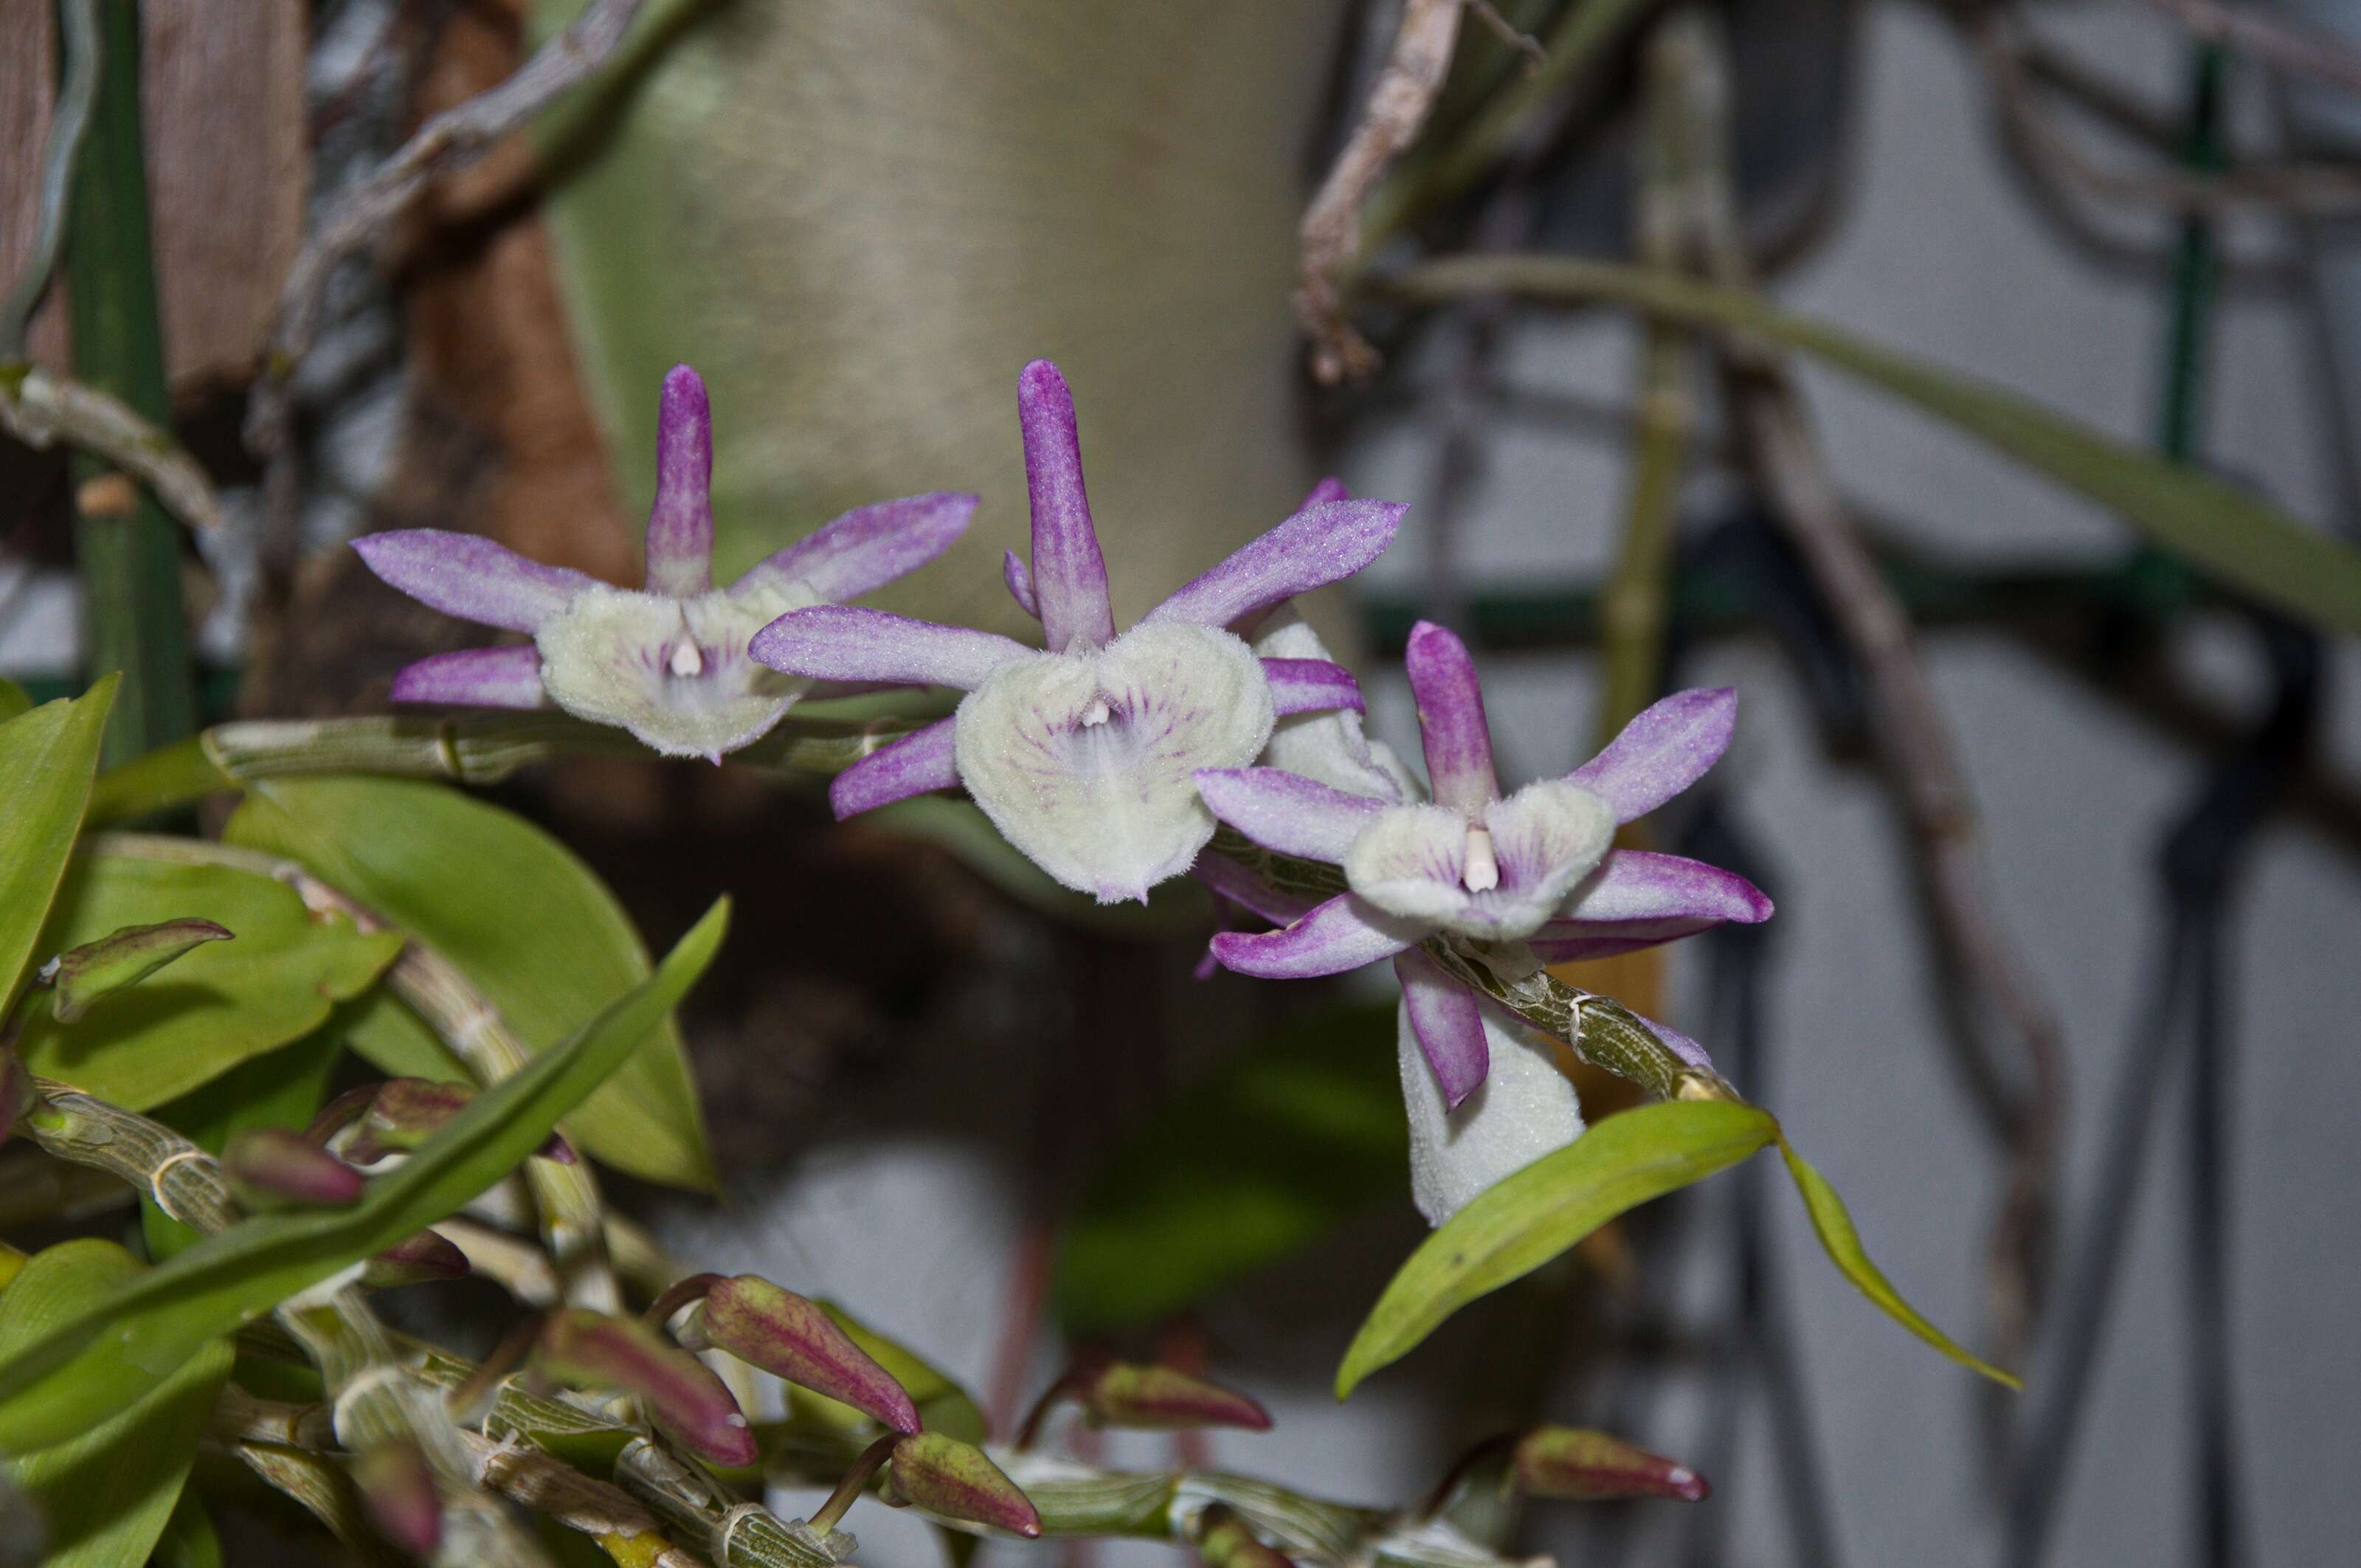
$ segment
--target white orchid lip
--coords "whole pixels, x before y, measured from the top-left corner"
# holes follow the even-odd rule
[[[711,432],[706,389],[695,371],[682,365],[666,376],[659,411],[657,492],[646,532],[644,588],[619,589],[577,572],[533,563],[478,536],[431,530],[394,531],[363,537],[354,546],[376,574],[412,597],[459,618],[533,636],[533,646],[472,649],[420,661],[396,676],[393,700],[510,707],[555,706],[589,721],[618,726],[664,755],[719,758],[765,735],[812,684],[751,661],[747,646],[762,626],[787,611],[864,594],[942,553],[966,528],[976,498],[941,491],[854,510],[763,561],[726,590],[712,587]]]
[[[1353,891],[1387,914],[1430,922],[1440,929],[1484,939],[1512,939],[1530,935],[1550,919],[1569,891],[1596,869],[1611,846],[1616,824],[1609,803],[1587,789],[1556,779],[1528,784],[1506,799],[1487,802],[1474,817],[1443,805],[1417,804],[1388,807],[1356,835],[1341,863]]]
[[[1192,781],[1200,769],[1240,767],[1260,752],[1279,716],[1363,706],[1353,676],[1323,657],[1260,656],[1225,627],[1257,618],[1288,598],[1356,572],[1389,543],[1405,508],[1332,499],[1325,493],[1170,597],[1127,632],[1115,633],[1103,554],[1087,502],[1072,397],[1054,366],[1036,360],[1019,375],[1019,408],[1031,509],[1031,562],[1008,554],[1002,577],[1013,598],[1042,624],[1046,651],[988,633],[861,610],[822,606],[782,616],[752,640],[752,656],[774,669],[814,680],[930,682],[968,691],[954,718],[926,728],[845,770],[830,787],[840,818],[929,791],[963,785],[1005,838],[1060,883],[1105,901],[1144,898],[1152,885],[1186,870],[1216,828]]]

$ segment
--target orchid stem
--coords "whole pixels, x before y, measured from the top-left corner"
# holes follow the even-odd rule
[[[879,1468],[889,1459],[903,1434],[891,1431],[872,1442],[858,1457],[829,1495],[807,1522],[816,1530],[825,1531],[833,1529],[843,1518],[855,1499],[863,1492]]]

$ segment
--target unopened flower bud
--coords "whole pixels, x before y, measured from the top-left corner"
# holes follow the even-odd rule
[[[242,1205],[257,1211],[288,1207],[346,1207],[360,1201],[366,1183],[360,1172],[303,1139],[299,1134],[274,1127],[257,1127],[239,1132],[228,1139],[220,1162]]]
[[[384,1535],[404,1552],[422,1560],[433,1555],[442,1541],[442,1510],[433,1476],[421,1451],[412,1442],[399,1441],[373,1446],[359,1453],[353,1465],[353,1476],[374,1522]]]
[[[619,1389],[638,1397],[659,1424],[703,1457],[721,1466],[742,1467],[755,1464],[759,1450],[749,1424],[721,1380],[699,1360],[641,1321],[568,1308],[550,1315],[533,1362],[537,1371],[564,1383]]]
[[[1710,1488],[1705,1478],[1689,1467],[1646,1452],[1601,1431],[1545,1425],[1523,1434],[1515,1446],[1511,1472],[1516,1486],[1532,1496],[1585,1501],[1641,1497],[1658,1497],[1697,1502],[1708,1497]]]
[[[115,991],[137,984],[196,947],[209,942],[231,939],[234,933],[212,921],[191,918],[121,928],[104,938],[70,949],[51,961],[43,973],[54,989],[53,1015],[61,1025],[78,1020],[95,1001]]]
[[[1272,1421],[1263,1408],[1254,1399],[1211,1381],[1167,1365],[1109,1362],[1086,1383],[1080,1395],[1086,1420],[1094,1426],[1152,1430],[1181,1430],[1207,1426],[1225,1426],[1255,1431],[1268,1431]]]
[[[457,1246],[433,1230],[423,1230],[369,1258],[364,1266],[359,1281],[364,1288],[374,1289],[466,1277],[471,1270],[465,1254]]]
[[[413,1151],[469,1103],[477,1091],[472,1085],[398,1077],[378,1085],[346,1146],[346,1153],[357,1163],[369,1164],[390,1154]],[[554,1134],[537,1153],[568,1165],[576,1162],[576,1155],[561,1136]]]
[[[842,1402],[903,1433],[917,1432],[922,1424],[912,1397],[888,1371],[866,1353],[815,1303],[758,1277],[744,1274],[712,1284],[703,1302],[703,1331],[709,1343],[781,1378]]]
[[[1021,1489],[980,1449],[936,1432],[924,1431],[900,1438],[894,1445],[886,1494],[888,1500],[914,1504],[943,1518],[978,1523],[1029,1538],[1039,1537],[1042,1528],[1038,1513]]]
[[[1207,1568],[1292,1568],[1290,1559],[1256,1536],[1235,1511],[1224,1504],[1212,1503],[1197,1516],[1191,1532],[1199,1555]]]

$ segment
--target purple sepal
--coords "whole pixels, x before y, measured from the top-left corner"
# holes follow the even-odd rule
[[[1190,870],[1192,876],[1217,895],[1278,926],[1287,926],[1300,919],[1316,906],[1316,901],[1271,887],[1236,861],[1210,849],[1201,852]]]
[[[1585,922],[1696,919],[1755,924],[1769,919],[1773,912],[1773,902],[1746,878],[1711,864],[1682,857],[1648,851],[1620,850],[1608,852],[1598,869],[1576,889],[1564,908],[1565,917]]]
[[[373,573],[390,586],[436,609],[480,624],[529,633],[566,609],[581,592],[597,586],[597,580],[581,572],[534,563],[480,535],[417,528],[361,535],[352,545]]]
[[[1435,623],[1422,621],[1413,627],[1405,650],[1406,670],[1415,700],[1433,796],[1435,802],[1472,817],[1499,795],[1482,695],[1468,651],[1457,636]]]
[[[1030,506],[1034,589],[1048,647],[1054,653],[1108,643],[1115,636],[1105,565],[1087,500],[1074,406],[1069,388],[1059,369],[1048,360],[1035,360],[1025,367],[1019,378],[1019,409]]]
[[[1733,733],[1738,707],[1737,693],[1731,688],[1695,688],[1670,695],[1633,718],[1601,752],[1565,777],[1609,800],[1620,822],[1631,822],[1671,799],[1698,781],[1724,753]]]
[[[644,538],[644,581],[648,591],[684,598],[710,590],[713,531],[710,494],[712,462],[711,422],[707,389],[696,370],[682,363],[666,374],[660,397],[655,496]]]
[[[857,598],[937,559],[961,536],[972,517],[979,498],[970,493],[939,491],[870,504],[842,514],[800,541],[765,558],[731,587],[732,595],[799,584],[819,600],[836,604]]]
[[[1004,583],[1012,598],[1027,616],[1038,620],[1041,615],[1029,571],[1022,557],[1013,551],[1004,551],[1003,576]]]
[[[1489,1050],[1477,996],[1414,948],[1397,955],[1393,961],[1409,1022],[1449,1108],[1454,1110],[1484,1081],[1489,1068]]]
[[[1715,917],[1622,921],[1552,921],[1526,940],[1536,956],[1544,963],[1565,963],[1620,955],[1694,936],[1722,923]]]
[[[1324,660],[1265,657],[1260,660],[1271,692],[1275,713],[1280,717],[1309,712],[1341,710],[1366,712],[1365,697],[1355,676],[1343,666]]]
[[[752,637],[748,651],[757,662],[781,672],[828,680],[948,685],[970,691],[1011,660],[1036,656],[1034,650],[994,633],[937,624],[862,608],[825,605],[793,611],[770,622]]]
[[[532,643],[457,651],[435,655],[407,664],[394,678],[389,697],[394,702],[527,709],[547,707],[547,696],[541,679],[539,652]]]
[[[829,798],[838,821],[920,794],[955,787],[959,782],[955,758],[955,718],[947,718],[917,729],[845,769],[831,781]]]
[[[1349,894],[1323,902],[1286,929],[1262,934],[1223,933],[1213,938],[1213,952],[1226,969],[1263,978],[1301,979],[1340,973],[1391,956],[1420,942],[1432,928],[1390,917]]]
[[[1202,799],[1215,817],[1259,844],[1284,854],[1340,865],[1356,836],[1388,808],[1384,801],[1352,795],[1276,768],[1201,769],[1193,775]]]
[[[1242,547],[1161,602],[1144,619],[1148,621],[1174,621],[1219,627],[1266,609],[1292,596],[1336,582],[1367,565],[1390,543],[1408,508],[1395,502],[1339,500],[1312,503]]]

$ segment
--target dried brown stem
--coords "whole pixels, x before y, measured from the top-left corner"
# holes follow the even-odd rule
[[[2253,6],[2226,5],[2218,0],[2146,0],[2151,6],[2169,16],[2196,38],[2223,46],[2284,72],[2352,91],[2361,92],[2361,50],[2338,35],[2279,18]]]
[[[155,426],[112,395],[24,361],[0,362],[0,431],[39,451],[60,442],[101,459],[146,486],[172,517],[193,530],[211,530],[221,523],[221,507],[209,477],[169,433]]]
[[[1299,323],[1311,341],[1311,371],[1326,386],[1375,370],[1377,353],[1343,317],[1341,279],[1359,249],[1361,208],[1387,168],[1423,125],[1450,66],[1462,20],[1464,0],[1408,0],[1389,58],[1372,87],[1366,109],[1301,221],[1299,288],[1294,305]]]

